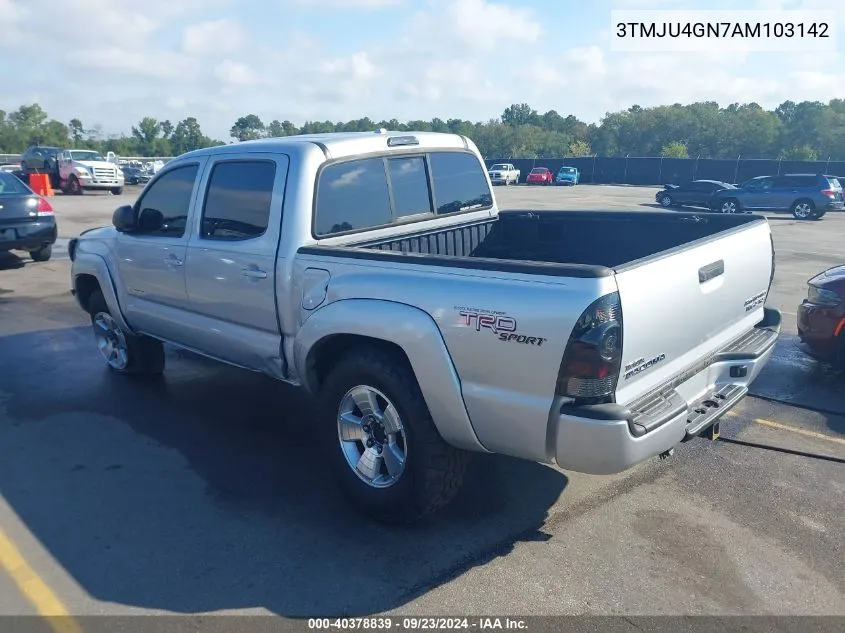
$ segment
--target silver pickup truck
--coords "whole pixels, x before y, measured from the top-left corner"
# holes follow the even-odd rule
[[[590,474],[618,473],[707,431],[742,398],[771,355],[780,329],[780,313],[764,306],[774,276],[774,251],[768,222],[760,216],[670,212],[498,211],[482,158],[471,140],[457,134],[374,132],[298,136],[246,142],[195,151],[172,160],[147,185],[134,205],[116,209],[112,226],[87,231],[69,243],[73,294],[90,316],[98,348],[109,368],[123,374],[161,374],[165,363],[163,342],[300,386],[315,394],[313,423],[346,494],[355,505],[381,520],[409,522],[442,507],[457,493],[471,452],[500,453]]]

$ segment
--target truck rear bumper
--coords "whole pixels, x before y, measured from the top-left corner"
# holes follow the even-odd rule
[[[781,328],[780,311],[766,307],[764,319],[748,333],[676,376],[671,381],[628,406],[613,404],[578,406],[562,404],[557,422],[554,449],[556,462],[561,468],[589,474],[607,475],[624,471],[641,462],[665,452],[685,440],[699,435],[711,427],[747,394],[749,387],[771,357]]]

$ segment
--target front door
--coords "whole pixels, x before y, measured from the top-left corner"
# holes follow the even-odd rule
[[[187,230],[202,164],[197,161],[188,163],[180,163],[160,174],[135,204],[136,215],[159,218],[150,228],[118,234],[116,249],[117,265],[120,282],[116,285],[123,290],[122,302],[127,323],[136,330],[170,340],[179,341],[187,302],[185,282],[185,260],[189,234]]]
[[[195,347],[226,361],[275,373],[281,372],[280,348],[281,339],[276,300],[276,256],[281,233],[283,198],[289,163],[288,157],[280,154],[247,153],[229,154],[212,159],[202,189],[206,192],[188,246],[186,272],[187,295],[197,314],[191,335]],[[280,287],[279,294],[288,290]]]

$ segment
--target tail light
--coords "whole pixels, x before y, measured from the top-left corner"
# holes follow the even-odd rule
[[[623,336],[621,303],[619,293],[613,292],[594,301],[581,315],[574,327],[567,344],[558,374],[556,394],[572,398],[583,404],[605,401],[614,394],[621,369]]]
[[[835,198],[836,196],[836,191],[832,189],[823,189],[821,192],[822,194],[827,196],[831,198]]]
[[[54,212],[53,208],[47,200],[43,198],[39,198],[38,205],[37,204],[36,214],[38,217],[45,216],[53,216]]]

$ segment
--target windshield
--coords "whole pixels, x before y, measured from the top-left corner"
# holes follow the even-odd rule
[[[0,171],[0,195],[21,194],[29,193],[24,184],[20,180],[19,178],[4,171]]]
[[[509,167],[505,164],[495,164],[489,169],[492,170],[507,170],[508,168]]]
[[[71,150],[70,153],[72,160],[81,161],[92,161],[107,162],[106,160],[99,152],[87,150]]]
[[[573,173],[575,172],[575,168],[571,167],[561,167],[559,173]]]
[[[546,173],[548,170],[545,168],[534,168],[531,173],[538,174],[542,173]]]

